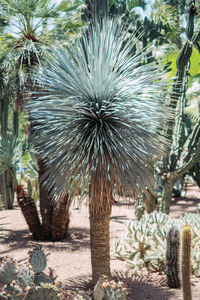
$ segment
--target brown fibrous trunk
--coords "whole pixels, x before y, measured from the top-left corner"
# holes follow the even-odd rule
[[[99,176],[97,171],[95,176],[93,176],[90,193],[90,210],[89,208],[90,216],[90,238],[91,254],[92,276],[93,283],[96,283],[101,275],[105,275],[111,278],[110,263],[110,235],[109,231],[110,219],[112,203],[113,203],[112,190],[110,186],[106,185],[105,180]]]
[[[52,224],[52,240],[55,241],[61,240],[65,238],[67,234],[68,230],[69,222],[69,208],[70,204],[69,200],[69,196],[67,193],[66,196],[62,199],[58,201],[54,207],[53,213]]]
[[[44,238],[43,235],[42,227],[40,222],[36,206],[33,200],[24,190],[23,186],[18,186],[16,187],[17,199],[18,203],[21,209],[23,215],[28,225],[29,229],[32,234],[34,239],[41,240]]]
[[[38,170],[39,176],[38,178],[39,182],[39,193],[40,205],[40,209],[42,220],[42,227],[44,235],[44,238],[47,240],[51,240],[52,227],[53,209],[53,202],[49,192],[45,189],[43,184],[44,182],[43,175],[45,174],[46,170],[46,165],[44,161],[39,159],[38,160],[38,166],[39,172]]]

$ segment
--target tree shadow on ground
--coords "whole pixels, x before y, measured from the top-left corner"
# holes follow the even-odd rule
[[[175,218],[182,216],[186,213],[196,213],[197,211],[197,206],[200,202],[200,200],[199,198],[185,197],[180,197],[176,198],[173,198],[170,206],[170,210],[171,214],[173,212],[174,217],[177,217]]]
[[[8,245],[9,243],[9,249],[4,251],[0,251],[0,255],[9,255],[9,251],[32,248],[35,244],[39,244],[45,247],[46,250],[51,250],[55,249],[57,251],[65,250],[70,251],[75,251],[80,249],[81,248],[88,248],[90,247],[89,240],[89,230],[84,228],[75,227],[71,229],[70,229],[69,233],[66,238],[61,241],[57,242],[47,241],[42,241],[34,240],[32,237],[31,233],[27,229],[23,230],[14,230],[6,229],[6,233],[5,234],[1,239],[0,241],[2,245],[4,244]]]
[[[115,271],[112,273],[112,277],[116,282],[121,281],[126,285],[128,292],[128,299],[131,300],[176,300],[181,299],[180,294],[181,296],[181,291],[176,289],[173,290],[168,288],[166,285],[165,278],[156,274],[139,272],[140,273],[129,271],[125,272]],[[93,290],[93,284],[90,277],[82,275],[81,276],[67,280],[64,286],[64,289],[73,290],[79,289],[82,290]]]
[[[165,277],[159,275],[154,273],[133,272],[129,271],[125,272],[115,271],[113,273],[113,277],[116,281],[120,281],[124,282],[127,287],[128,291],[128,299],[133,300],[163,300],[174,299],[172,300],[180,299],[180,295],[177,299],[178,293],[179,295],[180,290],[173,290],[168,288],[166,284]]]

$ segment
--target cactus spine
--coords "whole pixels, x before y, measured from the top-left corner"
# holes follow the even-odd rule
[[[166,259],[166,263],[165,270],[167,277],[168,286],[171,288],[180,288],[179,262],[180,244],[180,235],[179,231],[177,227],[174,226],[168,231],[167,236],[167,242]]]
[[[183,228],[182,233],[182,247],[181,251],[182,255],[182,267],[181,265],[182,271],[182,276],[183,296],[183,300],[190,300],[192,299],[191,290],[190,275],[191,267],[190,263],[191,253],[191,245],[192,237],[191,228],[189,225],[185,225]]]

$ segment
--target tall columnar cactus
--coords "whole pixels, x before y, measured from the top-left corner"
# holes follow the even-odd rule
[[[182,233],[182,243],[181,247],[182,259],[181,263],[182,275],[182,280],[183,296],[183,300],[190,300],[192,299],[191,288],[190,278],[191,268],[190,259],[191,261],[191,247],[192,235],[191,228],[189,225],[185,225],[183,228]]]
[[[168,231],[167,236],[167,240],[166,259],[165,272],[167,276],[167,280],[169,288],[180,288],[180,283],[179,272],[180,272],[179,267],[179,263],[180,243],[180,236],[179,229],[174,226]]]
[[[176,119],[168,121],[165,127],[166,128],[168,137],[171,142],[171,147],[169,151],[168,156],[163,159],[163,164],[159,168],[158,174],[160,179],[162,179],[162,201],[161,210],[164,212],[169,213],[169,209],[172,195],[173,187],[177,179],[182,176],[192,168],[200,159],[200,121],[196,124],[188,137],[184,136],[185,127],[184,120],[184,110],[186,103],[186,94],[190,64],[190,59],[194,45],[198,48],[198,43],[200,39],[200,30],[195,36],[194,31],[194,22],[196,11],[193,6],[193,1],[189,1],[189,5],[188,12],[189,16],[188,20],[187,39],[180,52],[177,59],[177,70],[175,79],[171,90],[169,106],[176,112]]]

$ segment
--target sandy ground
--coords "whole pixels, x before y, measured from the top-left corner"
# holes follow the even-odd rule
[[[89,228],[88,207],[82,205],[81,209],[74,206],[71,209],[70,233],[68,237],[61,242],[40,242],[46,253],[49,253],[48,260],[48,266],[53,268],[58,276],[58,280],[62,281],[64,287],[71,288],[78,287],[83,288],[88,285],[91,278],[90,249],[89,240]],[[149,273],[145,271],[136,272],[127,269],[122,261],[118,260],[111,260],[111,266],[113,275],[125,282],[129,290],[129,294],[128,299],[139,300],[163,300],[167,299],[182,300],[182,291],[169,289],[167,288],[164,275],[160,275],[156,273]],[[14,210],[0,211],[0,222],[6,230],[4,238],[0,240],[0,260],[5,256],[10,256],[22,263],[26,263],[28,259],[28,252],[37,242],[33,241],[29,232],[25,221],[19,208],[16,206]],[[115,239],[123,237],[126,232],[126,227],[120,222],[134,217],[134,202],[129,203],[118,203],[113,206],[110,228],[111,246]],[[173,217],[177,218],[187,212],[196,212],[198,203],[200,203],[200,191],[198,187],[190,184],[187,191],[186,197],[173,200],[170,213]],[[193,300],[200,299],[200,279],[192,277],[192,288]]]

